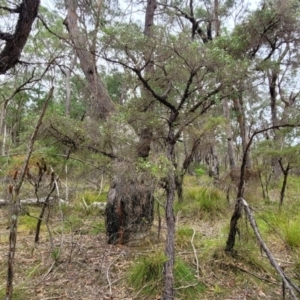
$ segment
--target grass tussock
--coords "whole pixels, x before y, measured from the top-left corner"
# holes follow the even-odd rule
[[[184,201],[181,203],[177,202],[175,206],[175,211],[178,212],[180,211],[183,216],[194,217],[203,219],[208,218],[217,217],[223,214],[227,207],[226,197],[223,192],[214,187],[208,187],[210,188],[195,186],[194,187],[186,188],[184,195]]]
[[[133,288],[133,289],[137,295],[150,296],[160,295],[162,293],[163,285],[163,272],[164,264],[167,260],[164,254],[160,251],[157,251],[149,255],[138,258],[127,271],[127,275],[126,280],[128,285]],[[178,299],[196,299],[205,290],[205,286],[200,282],[198,282],[195,276],[195,273],[189,265],[184,260],[177,259],[174,267],[175,289]]]
[[[24,234],[32,234],[36,232],[38,217],[31,216],[27,215],[22,215],[20,216],[19,217],[18,228],[18,232],[20,232]],[[45,232],[47,230],[44,222],[42,222],[41,227],[41,231]]]

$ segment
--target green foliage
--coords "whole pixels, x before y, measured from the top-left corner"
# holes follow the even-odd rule
[[[140,294],[149,296],[161,293],[163,286],[163,269],[166,258],[162,252],[157,251],[149,255],[141,257],[136,260],[128,270],[126,279],[128,284],[133,287],[135,291],[139,291]],[[184,261],[177,259],[174,268],[175,288],[180,299],[195,299],[199,294],[205,290],[204,285],[196,281],[194,272],[191,269]]]
[[[14,286],[13,290],[13,294],[12,299],[17,300],[31,300],[32,298],[32,297],[29,293],[28,289],[24,287],[18,286]],[[5,287],[1,287],[3,288],[0,288],[0,297],[1,299],[5,299],[6,292],[6,288]]]
[[[189,227],[183,226],[184,227],[179,227],[176,232],[176,246],[180,248],[185,250],[188,249],[192,249],[191,242],[192,237],[194,233],[193,229]],[[195,232],[194,239],[193,241],[194,245],[198,245],[199,243],[200,237],[198,232]]]
[[[51,253],[51,258],[56,262],[59,260],[60,256],[60,249],[59,247],[55,247]]]
[[[287,222],[283,228],[283,232],[284,236],[286,242],[291,248],[300,247],[300,229],[299,231],[300,225],[300,217],[297,218],[292,220],[287,220]]]
[[[26,215],[20,215],[19,218],[18,231],[23,233],[30,234],[34,233],[36,231],[37,223],[38,219],[34,217]],[[45,231],[46,229],[46,225],[42,223],[41,227],[41,231]]]
[[[80,199],[84,199],[87,205],[89,205],[93,203],[94,202],[106,202],[107,198],[107,192],[102,192],[100,195],[98,191],[92,190],[85,190],[83,194],[79,193],[77,196],[78,201],[80,201]]]
[[[152,157],[151,160],[140,159],[137,164],[137,170],[141,169],[142,170],[147,171],[153,176],[158,179],[164,178],[169,170],[170,168],[174,168],[167,158],[163,155],[159,155],[159,156]]]
[[[92,225],[91,234],[93,235],[97,235],[101,233],[105,233],[106,229],[105,227],[105,223],[103,219],[102,221],[98,221],[93,223]]]
[[[143,294],[146,295],[157,293],[157,289],[161,289],[162,284],[163,266],[167,259],[163,253],[159,251],[146,257],[142,257],[136,260],[128,270],[127,275],[127,283],[131,286],[138,292],[141,288]]]
[[[260,229],[267,234],[277,236],[277,240],[282,240],[292,249],[300,247],[300,232],[299,230],[300,226],[300,222],[299,211],[296,205],[293,204],[286,208],[284,204],[280,211],[278,208],[277,202],[274,206],[269,208],[269,210],[265,210],[262,214],[257,217],[257,222]]]
[[[206,188],[197,186],[185,188],[184,197],[184,203],[175,203],[175,210],[181,212],[185,216],[196,216],[200,218],[208,218],[215,217],[223,213],[227,209],[227,205],[224,193],[218,189],[214,187]]]
[[[116,103],[120,103],[122,92],[123,79],[125,75],[120,72],[116,71],[113,73],[105,76],[105,80],[108,92],[112,100]]]
[[[68,231],[75,232],[80,232],[84,226],[84,219],[78,214],[74,214],[74,212],[69,212],[70,214],[71,215],[67,215],[64,219],[64,224],[60,226],[59,226],[54,230],[58,233],[62,233],[65,231],[70,232]]]
[[[206,174],[206,172],[203,168],[199,167],[198,168],[194,168],[196,169],[194,170],[196,174],[197,177],[201,177],[201,176]]]

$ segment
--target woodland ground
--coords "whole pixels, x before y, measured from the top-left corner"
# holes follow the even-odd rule
[[[94,210],[88,210],[75,204],[61,209],[56,204],[48,212],[47,220],[48,228],[44,225],[39,245],[34,245],[36,219],[21,213],[18,227],[17,250],[15,260],[15,276],[14,299],[61,299],[84,299],[88,300],[105,299],[158,299],[161,291],[161,276],[157,275],[156,282],[149,292],[145,294],[142,289],[138,290],[131,286],[128,273],[132,266],[138,264],[135,259],[153,257],[160,249],[163,253],[165,226],[161,209],[162,227],[158,241],[158,222],[156,218],[150,237],[137,246],[114,246],[106,244],[103,212]],[[177,286],[175,299],[282,299],[282,286],[279,278],[265,256],[260,250],[250,227],[243,218],[240,223],[240,232],[235,249],[237,253],[233,256],[226,255],[224,251],[233,205],[220,200],[223,206],[209,207],[198,202],[197,206],[193,205],[191,197],[196,185],[203,184],[194,180],[186,181],[186,199],[183,205],[176,205],[177,234],[176,241],[176,259],[185,262],[193,274],[193,281]],[[261,212],[255,214],[264,239],[278,261],[282,265],[289,276],[299,285],[300,279],[300,235],[299,200],[300,180],[295,178],[289,185],[283,209],[278,212],[278,202],[263,202],[257,185],[248,189],[249,201],[255,210]],[[7,228],[9,207],[0,207],[0,298],[4,298],[7,268],[8,236],[9,232]],[[192,288],[197,283],[201,283],[201,289],[195,294],[185,294],[185,289]],[[27,208],[31,215],[37,215],[41,208]],[[271,195],[274,199],[278,198],[278,189],[273,188]],[[208,192],[209,203],[216,201]],[[288,234],[293,230],[292,224],[296,228],[291,238]],[[52,232],[50,237],[48,229]]]

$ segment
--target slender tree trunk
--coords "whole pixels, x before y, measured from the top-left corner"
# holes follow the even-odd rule
[[[282,186],[280,196],[280,201],[279,206],[282,207],[285,193],[287,182],[289,172],[291,168],[290,169],[290,164],[288,163],[286,168],[284,168],[282,163],[282,159],[280,159],[279,162],[281,169],[284,175],[284,177]]]
[[[6,139],[7,137],[5,117],[6,117],[6,111],[7,101],[5,101],[1,110],[0,117],[0,135],[2,136],[2,140],[1,151],[3,156],[5,155],[6,151]]]
[[[243,97],[241,93],[239,96],[239,97],[233,99],[234,108],[237,115],[237,119],[239,126],[242,143],[242,147],[243,153],[245,153],[247,154],[246,161],[246,167],[249,169],[251,169],[252,163],[251,164],[250,154],[247,150],[247,153],[245,150],[247,146],[248,142],[249,139],[248,139],[246,127],[245,117],[243,105]]]
[[[276,126],[280,123],[278,121],[277,104],[277,97],[276,82],[278,78],[278,74],[276,70],[272,70],[268,77],[269,77],[269,84],[270,102],[271,114],[272,126]],[[275,178],[279,178],[281,170],[280,171],[280,166],[277,158],[273,158],[271,164],[272,162],[273,171]],[[279,130],[278,129],[274,129],[274,142],[276,146],[276,148],[280,149],[281,148],[280,141]]]
[[[137,148],[137,153],[138,157],[145,158],[149,156],[150,148],[153,134],[152,129],[148,127],[143,127],[139,134],[140,141],[139,139],[139,144]],[[147,4],[145,16],[144,35],[150,39],[154,38],[153,37],[154,14],[157,7],[157,0],[147,0]],[[150,60],[145,68],[145,77],[150,76],[153,71],[153,60],[152,62],[153,57],[149,57]],[[145,99],[147,99],[147,107],[149,102],[152,98],[148,91],[143,90],[143,94]],[[148,109],[152,108],[151,104]],[[149,55],[145,55],[146,58]]]
[[[184,174],[182,173],[178,174],[176,174],[175,178],[176,188],[178,200],[179,202],[183,202],[183,184]]]
[[[64,71],[63,72],[65,76],[66,97],[65,106],[65,110],[66,116],[70,116],[71,108],[71,95],[72,97],[71,88],[71,73],[75,65],[76,61],[76,55],[72,60],[70,66]]]
[[[20,201],[19,196],[23,181],[28,168],[29,160],[31,156],[36,138],[44,116],[49,102],[52,97],[53,93],[53,88],[52,88],[45,102],[37,124],[29,142],[26,157],[22,169],[18,178],[15,178],[15,186],[9,186],[9,192],[12,198],[12,207],[10,219],[9,249],[8,256],[7,280],[6,291],[6,295],[5,300],[11,300],[13,293],[13,289],[14,267],[15,261],[14,261],[16,249],[17,235],[17,230],[18,218],[20,207]]]
[[[175,183],[175,173],[173,168],[171,167],[167,174],[166,201],[166,210],[165,212],[166,216],[167,232],[165,253],[167,258],[164,268],[164,283],[163,300],[170,300],[174,299],[174,273],[175,247],[175,224],[174,207],[173,209],[174,204],[176,184]],[[174,157],[174,151],[175,145],[171,138],[168,143],[167,148],[167,157],[169,161],[173,167]]]
[[[226,129],[227,147],[227,151],[229,160],[230,170],[231,171],[235,169],[236,168],[236,164],[235,159],[234,152],[232,128],[231,127],[230,120],[229,107],[228,100],[227,98],[223,100],[223,110],[224,116],[228,121],[228,123],[226,125]]]

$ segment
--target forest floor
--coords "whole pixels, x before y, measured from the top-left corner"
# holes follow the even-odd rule
[[[161,288],[159,283],[162,278],[157,278],[158,284],[150,294],[145,294],[132,288],[128,282],[128,269],[136,263],[136,259],[142,256],[146,257],[160,250],[164,252],[164,240],[165,226],[163,222],[159,241],[158,237],[158,225],[154,224],[150,238],[145,240],[138,246],[113,246],[106,243],[103,214],[99,212],[81,212],[77,209],[66,213],[63,222],[60,217],[61,213],[58,208],[54,208],[49,211],[48,228],[43,226],[39,244],[34,243],[36,219],[22,214],[19,221],[15,264],[14,299],[31,300],[70,299],[94,300],[109,299],[160,299]],[[206,218],[190,217],[183,212],[177,210],[176,217],[177,225],[176,258],[187,262],[194,271],[194,279],[204,287],[202,292],[191,297],[181,293],[184,289],[178,288],[176,292],[176,299],[222,299],[226,300],[251,299],[283,299],[281,281],[255,240],[254,236],[245,221],[241,221],[241,232],[236,245],[236,254],[232,256],[226,255],[224,251],[232,209],[232,205],[221,214]],[[277,230],[264,230],[267,243],[275,257],[293,281],[299,284],[300,274],[299,247],[291,248],[279,238],[274,238]],[[8,243],[9,230],[7,228],[9,211],[7,207],[0,207],[0,298],[4,298],[6,283]],[[31,216],[38,212],[41,208],[29,208]]]

